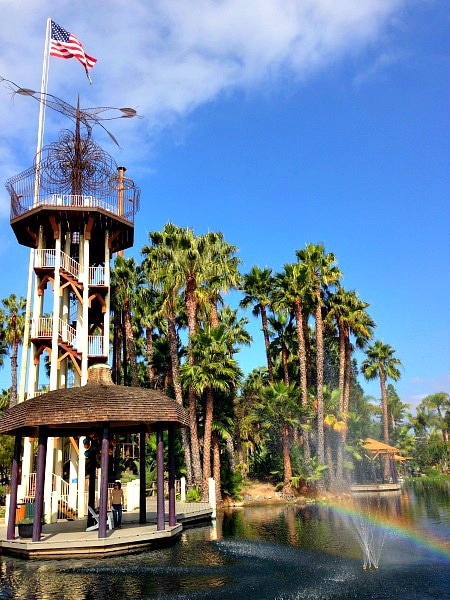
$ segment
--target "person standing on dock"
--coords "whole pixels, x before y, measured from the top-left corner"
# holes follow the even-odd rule
[[[121,482],[115,482],[110,496],[113,515],[114,528],[121,528],[122,516],[122,512],[124,500],[124,496],[123,491],[121,488]]]

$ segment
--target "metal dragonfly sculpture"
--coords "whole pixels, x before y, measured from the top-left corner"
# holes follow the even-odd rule
[[[0,76],[0,83],[5,82],[11,93],[12,97],[19,95],[31,97],[38,102],[66,116],[76,123],[81,122],[85,126],[89,136],[90,136],[93,126],[98,125],[104,130],[115,144],[120,147],[114,135],[103,125],[102,121],[116,120],[122,118],[131,118],[135,117],[142,118],[134,108],[126,107],[121,108],[113,107],[106,107],[82,108],[72,106],[63,100],[52,94],[36,92],[37,91],[27,88],[21,87],[12,81]]]

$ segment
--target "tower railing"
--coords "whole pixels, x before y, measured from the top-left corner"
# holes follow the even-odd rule
[[[120,217],[131,223],[134,223],[134,216],[138,209],[139,201],[139,192],[137,188],[133,189],[132,193],[129,197],[125,197],[119,202],[116,191],[111,190],[110,195],[106,194],[102,197],[91,195],[63,194],[55,193],[39,197],[36,202],[33,194],[26,195],[17,193],[11,187],[11,219],[19,217],[23,215],[30,210],[40,207],[58,207],[65,208],[67,207],[85,209],[100,209]]]
[[[44,268],[44,267],[51,268],[55,267],[56,249],[40,249],[35,251],[35,261],[34,266]]]
[[[88,338],[88,356],[105,356],[106,354],[104,351],[104,339],[103,335],[89,335]]]
[[[35,254],[35,268],[55,268],[56,249],[38,249]],[[61,250],[60,255],[61,259],[60,260],[61,268],[78,280],[80,276],[80,263]],[[101,265],[89,266],[89,285],[104,286],[105,284],[105,267]]]
[[[49,317],[40,317],[37,319],[33,319],[32,326],[32,337],[37,338],[51,338],[53,330],[53,318]],[[75,348],[76,348],[76,329],[62,319],[59,319],[58,324],[58,335],[60,336],[62,341]]]
[[[89,269],[89,285],[93,285],[104,286],[105,284],[105,266],[90,266]]]
[[[67,272],[77,279],[78,279],[79,275],[80,267],[79,263],[68,255],[65,252],[61,251],[61,267]]]

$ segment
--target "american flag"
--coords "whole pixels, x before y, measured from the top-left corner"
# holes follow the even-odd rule
[[[86,54],[81,43],[76,36],[68,32],[56,23],[51,20],[51,34],[50,55],[53,56],[66,59],[74,57],[79,60],[86,70],[93,68],[97,61],[98,60]]]

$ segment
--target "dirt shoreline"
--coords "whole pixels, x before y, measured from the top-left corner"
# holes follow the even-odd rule
[[[265,505],[270,504],[288,504],[305,505],[317,502],[328,502],[332,500],[348,498],[350,494],[332,494],[326,493],[321,495],[319,499],[313,491],[302,494],[293,494],[288,497],[281,490],[277,490],[275,485],[269,482],[251,481],[246,481],[243,486],[240,492],[240,500],[234,500],[230,498],[224,498],[223,507],[255,506],[259,504]]]

